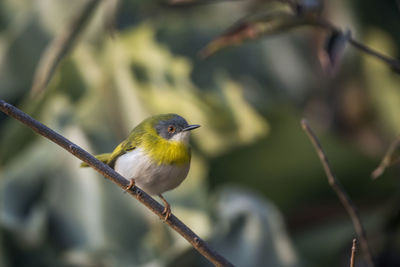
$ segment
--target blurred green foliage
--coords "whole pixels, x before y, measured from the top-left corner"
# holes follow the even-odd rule
[[[203,125],[198,132],[193,134],[193,159],[190,174],[181,186],[166,195],[172,206],[172,211],[216,249],[238,266],[347,266],[354,232],[350,220],[329,186],[315,152],[300,126],[300,118],[307,117],[320,137],[336,174],[360,208],[379,266],[396,266],[400,260],[400,235],[398,167],[393,166],[377,181],[368,178],[391,142],[400,132],[400,76],[383,63],[348,46],[334,76],[325,74],[317,56],[327,36],[322,31],[311,28],[286,31],[223,50],[204,60],[198,58],[199,51],[238,20],[252,12],[277,8],[266,1],[221,2],[213,5],[191,5],[172,7],[160,1],[121,1],[116,20],[115,37],[111,38],[103,27],[107,5],[101,4],[70,53],[62,60],[44,94],[35,97],[30,94],[34,72],[40,57],[50,40],[60,33],[82,5],[81,1],[49,1],[5,0],[0,3],[0,98],[11,103],[95,154],[110,151],[128,134],[132,127],[151,114],[173,112],[180,114],[190,122]],[[207,262],[183,240],[118,188],[88,169],[79,169],[79,161],[18,123],[0,113],[0,266],[208,266]],[[393,1],[366,4],[362,1],[325,1],[323,15],[340,28],[350,28],[355,38],[387,55],[399,56],[399,11]],[[356,260],[362,267],[363,259],[359,255]]]

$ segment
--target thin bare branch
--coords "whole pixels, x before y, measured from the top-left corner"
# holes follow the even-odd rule
[[[376,179],[382,175],[386,168],[393,164],[395,162],[399,160],[400,160],[400,156],[398,159],[394,159],[394,154],[396,151],[400,146],[400,136],[399,136],[392,142],[379,165],[372,173],[371,175],[372,179]]]
[[[51,42],[47,47],[42,55],[35,72],[33,83],[31,90],[31,95],[36,95],[44,91],[50,80],[57,66],[64,56],[66,54],[73,48],[75,42],[96,9],[97,6],[101,0],[88,0],[86,2],[76,16]]]
[[[380,60],[390,66],[396,73],[400,74],[400,60],[395,59],[385,55],[365,45],[361,42],[354,39],[355,38],[350,37],[347,41],[348,43],[359,50]],[[322,17],[318,15],[312,15],[308,14],[302,15],[296,14],[292,14],[292,17],[299,21],[303,22],[296,26],[303,26],[320,27],[326,30],[334,32],[343,32],[339,28],[327,20]],[[260,33],[255,35],[253,34],[248,35],[240,36],[234,39],[234,42],[226,42],[228,43],[223,45],[225,46],[238,44],[240,39],[240,43],[262,37],[268,36],[271,31],[269,30],[264,32],[260,31]],[[207,52],[207,48],[200,51],[203,58],[207,57],[215,52],[221,48],[219,48],[211,53]],[[292,9],[297,8],[295,2],[291,1],[282,0],[282,2],[292,5]],[[214,45],[216,41],[220,41],[221,35],[214,40],[209,43]],[[246,22],[246,18],[244,18],[240,21]],[[276,19],[279,19],[278,15]],[[223,33],[222,37],[225,35]]]
[[[351,199],[345,191],[343,187],[339,181],[333,173],[328,160],[327,156],[322,147],[317,137],[312,130],[307,121],[304,118],[301,122],[302,127],[308,136],[314,147],[319,157],[325,171],[329,184],[338,197],[344,207],[349,215],[351,219],[355,229],[357,235],[360,241],[366,263],[371,267],[375,266],[368,242],[366,232],[364,227],[361,221],[359,213],[357,208]]]
[[[400,74],[400,61],[389,57],[378,52],[358,41],[350,37],[349,42],[349,43],[359,50],[376,58],[382,61],[392,67],[393,70]]]
[[[354,267],[355,265],[355,261],[356,245],[357,240],[358,239],[354,238],[352,243],[351,254],[350,263],[350,267]]]
[[[361,51],[378,59],[382,61],[388,65],[395,71],[400,74],[400,61],[385,55],[365,45],[361,42],[356,40],[352,37],[351,36],[348,40],[349,44]],[[311,23],[310,25],[324,28],[329,31],[342,32],[339,28],[327,20],[324,19],[320,17],[316,17],[313,19],[315,19],[314,23]]]
[[[81,160],[89,165],[105,177],[113,182],[123,189],[125,190],[129,183],[129,181],[117,173],[112,168],[96,159],[96,158],[84,150],[61,135],[44,125],[10,104],[0,99],[0,110],[9,116],[21,122],[29,127],[37,133],[47,138],[60,146]],[[164,220],[163,210],[163,206],[156,201],[150,196],[139,188],[135,186],[127,192],[134,197],[154,213],[173,229],[188,241],[195,249],[216,266],[226,266],[230,267],[235,266],[207,245],[209,244],[204,241],[176,217],[172,214],[167,220]]]
[[[393,70],[400,74],[400,61],[385,55],[365,45],[361,42],[356,40],[352,37],[351,36],[348,40],[349,44],[361,51],[378,59],[382,61],[392,67]],[[314,24],[309,24],[312,26],[316,26],[324,28],[330,31],[341,32],[343,31],[327,20],[324,19],[320,17],[316,17],[315,20]]]
[[[392,67],[393,70],[400,74],[400,61],[385,55],[367,46],[361,42],[356,40],[352,37],[351,36],[348,40],[349,44],[361,51],[378,59],[382,61]],[[331,31],[342,32],[338,27],[334,25],[330,22],[322,18],[316,18],[316,22],[313,26],[319,26]]]

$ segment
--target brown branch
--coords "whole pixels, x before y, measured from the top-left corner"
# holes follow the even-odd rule
[[[357,208],[353,202],[345,191],[343,187],[333,173],[328,160],[327,156],[322,147],[317,137],[312,130],[308,124],[307,120],[303,119],[301,123],[303,129],[306,133],[311,141],[319,157],[325,171],[329,184],[338,197],[344,207],[349,215],[351,219],[358,237],[360,241],[364,256],[366,262],[370,267],[375,266],[368,242],[366,232],[364,227],[361,221],[359,213]]]
[[[34,79],[31,91],[31,95],[36,95],[42,92],[48,84],[57,66],[65,54],[67,54],[72,48],[79,35],[83,30],[100,1],[101,0],[87,0],[82,8],[66,27],[62,30],[60,34],[56,36],[46,48],[40,59],[34,75]]]
[[[327,20],[320,16],[318,11],[316,14],[312,14],[308,13],[304,14],[299,13],[298,10],[302,10],[303,8],[307,10],[307,6],[302,6],[299,2],[290,0],[275,0],[289,5],[294,13],[296,13],[291,15],[303,22],[296,26],[302,26],[307,25],[313,27],[319,27],[333,32],[342,33],[341,29]],[[351,45],[359,50],[380,60],[390,66],[396,73],[400,74],[400,60],[395,59],[391,57],[385,55],[365,45],[361,42],[356,40],[350,36],[347,41]],[[262,32],[255,36],[253,34],[248,36],[240,37],[236,41],[231,43],[230,45],[241,43],[245,41],[251,40],[273,33],[268,27],[266,33]],[[400,0],[396,1],[400,4]],[[259,22],[262,23],[262,20],[257,21]],[[256,20],[253,24],[257,24]],[[224,45],[224,47],[228,46],[228,45]],[[204,51],[199,53],[201,54],[205,51]],[[246,23],[241,23],[244,25]],[[215,40],[211,42],[212,44]],[[255,28],[254,26],[251,28]]]
[[[400,61],[385,55],[365,45],[361,42],[356,40],[352,37],[351,36],[348,40],[349,44],[361,51],[378,59],[382,61],[392,67],[393,70],[400,74]],[[310,20],[313,21],[309,24],[311,25],[318,26],[326,29],[332,31],[341,33],[343,31],[327,20],[324,19],[320,17],[315,17]]]
[[[354,267],[355,265],[355,260],[356,244],[357,240],[358,239],[354,238],[352,243],[351,254],[350,263],[350,267]]]
[[[392,67],[392,69],[398,73],[400,73],[400,61],[389,57],[378,52],[358,41],[352,38],[350,38],[348,42],[356,48],[357,48],[361,51],[374,57],[384,62]]]
[[[394,154],[397,148],[400,147],[400,136],[399,136],[392,142],[384,156],[381,161],[378,167],[373,171],[371,175],[372,179],[376,179],[381,176],[386,168],[392,164],[393,164],[393,160]]]
[[[363,52],[376,58],[382,61],[392,67],[393,70],[400,74],[400,61],[385,55],[365,45],[361,42],[354,39],[354,38],[350,37],[348,40],[349,44]],[[342,32],[342,30],[340,29],[335,25],[321,17],[316,16],[318,17],[312,17],[311,19],[313,22],[309,24],[312,25],[322,27],[328,30],[338,32]],[[400,2],[400,0],[397,0],[397,3],[400,3]]]
[[[120,175],[107,165],[101,162],[84,150],[64,137],[13,106],[0,99],[0,110],[9,116],[18,120],[29,127],[37,133],[47,138],[60,146],[81,160],[85,162],[105,177],[124,189],[128,186],[129,181]],[[216,266],[235,266],[207,245],[209,244],[204,241],[176,217],[172,214],[165,222],[167,224],[189,242],[195,249]],[[136,186],[127,191],[160,218],[164,220],[163,210],[163,206],[156,201],[146,193],[137,187]]]

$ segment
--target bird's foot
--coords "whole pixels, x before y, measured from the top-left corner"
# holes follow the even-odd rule
[[[128,185],[125,189],[126,192],[133,188],[135,185],[135,179],[131,178],[129,184]]]
[[[164,219],[166,221],[168,220],[171,215],[171,209],[169,205],[168,205],[166,206],[165,206],[163,211],[162,214],[165,214]]]
[[[164,216],[164,220],[167,221],[171,215],[171,210],[170,205],[166,200],[160,193],[159,196],[163,202],[164,204],[164,209],[162,213]]]

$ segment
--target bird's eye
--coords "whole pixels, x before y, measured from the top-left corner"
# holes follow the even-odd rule
[[[174,133],[176,130],[175,126],[171,125],[169,126],[168,127],[168,132],[170,133]]]

